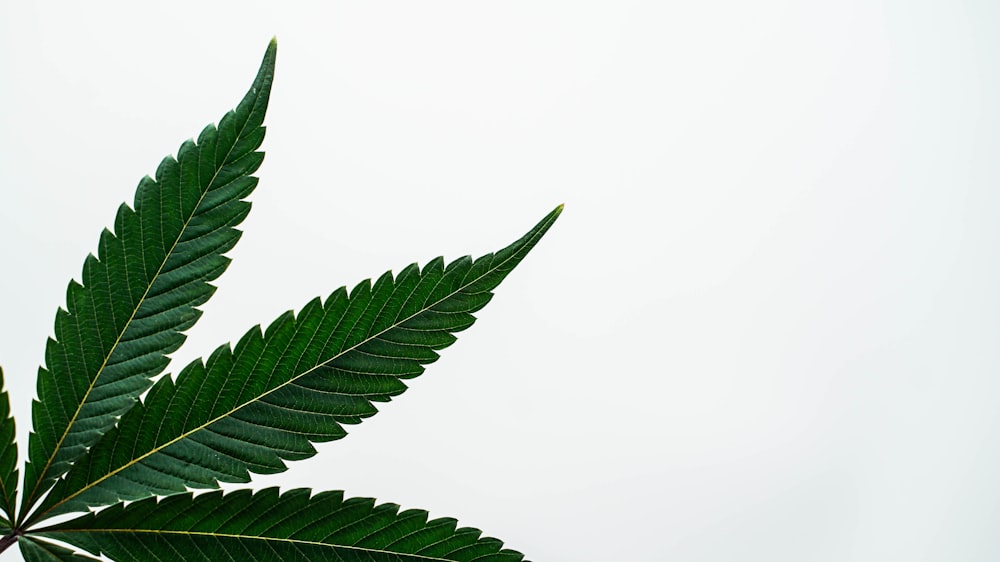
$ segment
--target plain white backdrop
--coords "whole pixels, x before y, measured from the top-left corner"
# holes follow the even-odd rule
[[[337,489],[461,519],[541,562],[658,561],[991,561],[1000,559],[1000,346],[1000,40],[1000,5],[986,0],[617,2],[12,2],[0,1],[0,351],[24,452],[37,366],[67,285],[138,181],[178,146],[239,102],[273,34],[279,49],[260,184],[231,266],[170,370],[317,296],[420,260],[490,252],[512,241],[560,202],[567,208],[550,233],[501,287],[476,324],[400,397],[317,456],[253,485]]]

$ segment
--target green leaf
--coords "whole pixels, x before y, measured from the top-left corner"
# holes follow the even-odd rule
[[[235,245],[241,234],[235,228],[249,212],[250,204],[244,200],[258,183],[251,175],[259,167],[264,154],[256,151],[265,136],[262,124],[272,82],[276,44],[271,42],[254,83],[236,109],[202,131],[197,142],[187,141],[179,148],[177,158],[167,157],[160,163],[155,180],[147,177],[138,184],[133,209],[124,203],[118,210],[113,231],[103,230],[96,255],[86,257],[80,282],[69,283],[66,308],[57,311],[54,335],[46,347],[45,368],[40,369],[37,386],[39,400],[33,404],[34,433],[30,436],[23,513],[27,511],[59,477],[129,409],[168,363],[166,355],[176,350],[185,338],[184,333],[201,316],[198,309],[215,291],[210,283],[226,269],[230,260],[223,255]]]
[[[0,369],[0,394],[0,507],[5,515],[5,519],[1,522],[8,527],[13,520],[16,502],[18,478],[17,461],[18,453],[15,440],[16,432],[15,423],[11,413],[9,399],[3,376],[3,370]]]
[[[492,291],[525,256],[559,216],[561,205],[519,240],[496,253],[473,260],[467,256],[445,266],[442,258],[435,259],[421,271],[414,263],[395,276],[388,272],[373,284],[365,280],[349,293],[342,287],[323,302],[315,298],[296,316],[289,312],[278,318],[264,333],[254,327],[233,349],[224,344],[206,362],[196,361],[184,368],[174,382],[169,376],[159,380],[142,403],[134,408],[59,482],[39,509],[39,517],[157,495],[181,494],[188,487],[217,487],[217,481],[246,482],[253,473],[276,473],[285,469],[284,460],[304,459],[316,453],[311,443],[338,439],[347,434],[341,425],[356,423],[377,412],[372,402],[386,401],[406,390],[402,380],[422,374],[423,366],[439,357],[435,352],[456,340],[452,334],[469,327],[475,320],[472,314],[490,302]]]
[[[25,562],[100,562],[93,558],[75,553],[70,550],[63,547],[46,542],[24,536],[22,536],[18,541],[21,552]]]
[[[199,495],[183,494],[159,500],[152,498],[123,507],[122,504],[38,531],[41,536],[58,539],[96,554],[104,554],[120,562],[162,562],[244,560],[249,562],[283,560],[335,560],[343,562],[419,562],[442,561],[473,562],[521,562],[524,555],[504,548],[500,540],[482,537],[479,529],[457,528],[455,519],[428,519],[428,512],[417,510],[399,511],[399,506],[392,504],[375,505],[375,500],[364,498],[344,499],[342,492],[324,492],[311,497],[308,489],[291,490],[280,495],[275,487],[254,493],[244,490],[229,493],[211,492]]]

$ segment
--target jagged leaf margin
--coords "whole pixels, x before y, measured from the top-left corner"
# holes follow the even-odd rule
[[[208,125],[196,141],[184,142],[175,158],[167,157],[160,163],[155,180],[147,177],[138,184],[133,209],[124,203],[118,210],[114,232],[103,230],[97,256],[89,255],[83,264],[82,284],[72,280],[67,291],[67,308],[57,311],[54,334],[47,344],[44,369],[40,367],[37,386],[39,399],[33,403],[33,432],[29,438],[29,461],[26,468],[22,516],[56,480],[126,412],[150,385],[150,378],[160,374],[168,363],[166,355],[178,349],[201,312],[196,308],[208,300],[215,288],[208,283],[223,273],[230,260],[223,255],[235,245],[241,234],[235,228],[249,212],[250,204],[244,200],[258,184],[252,173],[258,169],[264,154],[256,151],[264,137],[263,120],[273,79],[276,43],[271,41],[252,86],[236,109],[225,114],[218,126]]]
[[[338,439],[347,434],[341,424],[357,423],[377,412],[372,402],[385,401],[406,390],[402,380],[420,375],[424,365],[437,359],[436,351],[456,341],[453,333],[469,327],[475,320],[472,314],[490,302],[492,291],[537,243],[561,212],[561,205],[512,245],[478,259],[462,258],[445,267],[441,258],[432,261],[422,272],[414,263],[394,278],[389,272],[372,284],[365,280],[349,294],[341,287],[323,303],[315,298],[296,316],[289,312],[277,319],[263,334],[258,326],[245,335],[233,349],[226,345],[216,350],[205,364],[198,360],[184,368],[175,382],[169,377],[160,379],[143,402],[135,407],[60,481],[40,507],[38,518],[157,495],[181,494],[189,487],[217,487],[217,481],[248,482],[250,473],[273,473],[285,470],[284,460],[306,459],[316,453],[311,443]]]
[[[15,422],[11,414],[9,396],[7,391],[2,368],[0,368],[0,418],[0,507],[6,516],[0,523],[9,528],[11,523],[14,519],[19,471],[17,470],[18,452],[16,442],[16,429]]]
[[[238,560],[250,562],[305,560],[334,560],[346,562],[520,562],[525,559],[521,553],[503,548],[501,540],[482,536],[478,529],[457,527],[456,520],[448,518],[429,520],[427,512],[420,510],[400,510],[396,504],[377,504],[370,498],[344,498],[343,492],[325,492],[314,495],[307,489],[292,489],[280,495],[277,487],[254,492],[243,490],[228,493],[210,492],[195,496],[189,493],[161,499],[151,498],[125,506],[118,504],[107,509],[37,531],[38,535],[72,544],[93,554],[103,554],[119,562],[214,562],[222,560]]]

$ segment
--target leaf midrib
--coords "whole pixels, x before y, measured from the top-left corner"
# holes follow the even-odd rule
[[[48,536],[58,533],[119,533],[190,536],[286,543],[296,545],[307,545],[327,548],[342,549],[367,553],[373,553],[397,556],[402,555],[412,557],[418,560],[430,562],[451,562],[449,559],[380,549],[297,539],[211,532],[207,531],[192,531],[152,529],[102,528],[87,528],[73,529],[60,528],[56,529],[40,529],[34,532]]]
[[[217,166],[206,189],[202,193],[197,202],[193,207],[191,213],[186,219],[176,238],[165,255],[157,270],[148,283],[142,295],[108,353],[103,359],[102,364],[89,384],[83,398],[79,403],[64,431],[57,441],[26,501],[22,510],[22,520],[39,499],[36,495],[39,489],[47,478],[50,467],[65,440],[110,360],[146,299],[151,289],[162,273],[165,266],[190,223],[197,214],[201,203],[208,194],[220,172],[230,163],[229,158],[243,136],[254,112],[253,105],[248,117],[241,126],[226,154],[221,165]],[[254,102],[254,107],[259,97],[259,92]],[[178,182],[182,181],[179,176]],[[201,169],[199,165],[199,175]]]
[[[223,414],[212,419],[196,427],[161,445],[155,447],[146,453],[124,465],[104,475],[72,494],[65,497],[42,512],[35,515],[32,520],[40,520],[47,513],[87,491],[109,478],[141,462],[151,456],[249,405],[311,373],[315,370],[341,357],[368,342],[395,328],[447,300],[467,287],[473,285],[502,266],[518,256],[521,247],[508,258],[493,266],[471,281],[465,283],[461,286],[435,302],[424,307],[403,319],[397,321],[385,329],[370,336],[324,361],[291,378],[272,389],[248,401],[242,403]],[[530,240],[523,245],[527,245],[545,232],[540,234],[536,231]]]

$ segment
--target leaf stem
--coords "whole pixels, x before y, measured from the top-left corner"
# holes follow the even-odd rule
[[[0,554],[12,545],[17,541],[21,533],[18,531],[12,531],[11,534],[4,536],[0,541]]]

